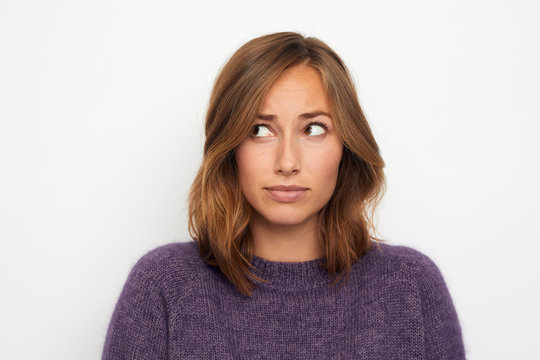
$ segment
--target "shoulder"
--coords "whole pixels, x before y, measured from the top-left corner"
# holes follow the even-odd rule
[[[112,315],[108,329],[102,355],[103,359],[135,358],[154,359],[166,359],[169,317],[171,313],[171,306],[181,303],[186,295],[194,286],[200,263],[197,244],[193,241],[185,243],[172,243],[160,246],[148,251],[138,259],[133,266],[121,291]]]
[[[372,247],[369,252],[364,255],[363,262],[367,265],[372,267],[378,271],[381,271],[387,274],[391,273],[400,278],[413,283],[420,287],[427,286],[446,287],[440,270],[433,260],[429,256],[418,250],[407,246],[397,245],[393,245],[386,243],[373,243]]]
[[[434,262],[424,253],[416,249],[407,246],[390,244],[383,242],[373,243],[371,250],[365,255],[376,258],[381,261],[384,261],[396,264],[400,264],[408,266],[433,266]]]
[[[365,256],[367,261],[375,267],[379,266],[379,275],[394,288],[397,281],[410,286],[416,296],[424,329],[424,336],[425,348],[427,353],[426,358],[433,359],[465,359],[461,329],[456,310],[447,285],[438,267],[430,257],[420,251],[405,246],[389,245],[381,242],[377,247],[377,243]]]
[[[198,264],[200,260],[197,243],[194,241],[190,241],[186,242],[175,242],[159,246],[148,251],[138,259],[137,264],[141,266],[152,267],[167,266],[173,263],[177,265],[186,266]]]
[[[131,269],[129,276],[129,282],[140,282],[167,285],[166,282],[174,282],[177,286],[192,281],[204,267],[204,263],[199,255],[197,243],[192,240],[187,242],[179,242],[171,243],[159,246],[148,251],[139,258]]]
[[[405,246],[392,245],[385,243],[375,244],[361,259],[360,273],[371,279],[375,286],[386,289],[400,289],[416,296],[422,309],[422,313],[428,317],[434,314],[437,318],[444,315],[457,322],[453,302],[448,287],[439,268],[432,259],[421,251]]]

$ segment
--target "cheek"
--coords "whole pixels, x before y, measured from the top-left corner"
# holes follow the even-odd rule
[[[264,155],[254,149],[247,143],[241,143],[235,152],[235,156],[237,167],[237,174],[242,191],[245,195],[251,188],[256,187],[256,182],[262,172],[264,165]]]
[[[235,151],[235,157],[237,168],[236,173],[237,171],[237,177],[243,193],[244,191],[244,185],[247,172],[249,168],[249,162],[247,157],[248,153],[245,148],[241,143]]]
[[[321,205],[327,202],[331,197],[334,192],[338,175],[340,162],[342,157],[342,147],[341,143],[326,150],[324,153],[314,154],[317,157],[312,158],[310,162],[312,165],[310,172],[315,175],[313,179],[316,181],[316,185],[319,190]]]
[[[311,164],[311,168],[312,172],[316,174],[320,174],[319,178],[323,181],[327,182],[334,179],[337,175],[339,167],[340,162],[342,157],[342,147],[341,142],[329,148],[327,148],[322,151],[313,153],[309,162]]]

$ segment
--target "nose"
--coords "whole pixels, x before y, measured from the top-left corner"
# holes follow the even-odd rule
[[[275,173],[287,176],[298,173],[300,170],[300,147],[296,144],[295,139],[288,138],[290,139],[282,138],[278,146],[274,169]]]

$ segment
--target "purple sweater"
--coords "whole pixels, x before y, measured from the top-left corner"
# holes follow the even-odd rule
[[[206,264],[200,259],[196,241],[171,243],[150,251],[134,265],[121,292],[110,322],[101,359],[380,359],[465,359],[461,330],[453,303],[440,271],[428,257],[408,247],[381,244],[381,251],[375,246],[353,265],[351,277],[339,291],[328,284],[326,272],[319,267],[323,259],[295,263],[275,262],[254,256],[252,262],[271,283],[258,283],[250,298],[239,293],[217,269]]]

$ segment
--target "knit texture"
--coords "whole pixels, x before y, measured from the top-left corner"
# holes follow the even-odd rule
[[[171,243],[149,251],[134,265],[120,294],[109,325],[101,359],[375,359],[465,359],[461,330],[456,312],[447,287],[438,268],[427,256],[408,247],[384,244],[376,245],[353,265],[351,276],[342,288],[331,287],[327,273],[320,267],[324,259],[301,262],[276,262],[253,256],[252,263],[269,283],[258,283],[250,298],[239,293],[217,268],[207,265],[201,260],[196,241]]]

